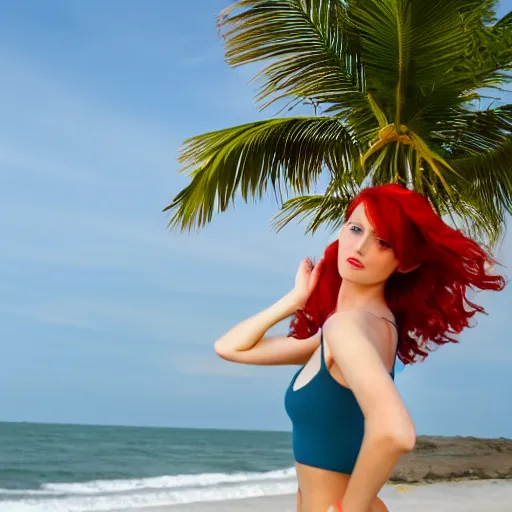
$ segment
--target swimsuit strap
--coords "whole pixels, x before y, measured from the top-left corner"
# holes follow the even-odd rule
[[[399,340],[397,340],[397,344],[395,352],[394,361],[393,359],[392,373],[394,376],[395,372],[395,368],[398,351]],[[380,317],[383,319],[394,326],[398,334],[398,328],[395,322],[392,321],[384,317]]]
[[[323,329],[321,329],[321,336],[320,340],[321,352],[321,370],[327,369],[327,366],[325,362],[324,344],[323,339]]]

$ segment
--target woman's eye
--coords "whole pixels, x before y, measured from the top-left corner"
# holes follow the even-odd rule
[[[358,226],[354,226],[354,225],[350,227],[350,230],[358,233],[362,231]]]
[[[383,246],[381,247],[389,248],[391,247],[390,244],[383,240],[379,239],[378,241],[379,245]]]

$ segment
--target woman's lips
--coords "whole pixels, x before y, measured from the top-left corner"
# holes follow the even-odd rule
[[[363,269],[364,267],[364,265],[358,259],[354,258],[348,258],[347,261],[351,266],[357,269]]]

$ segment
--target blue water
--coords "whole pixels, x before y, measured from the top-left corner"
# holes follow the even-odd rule
[[[0,423],[0,512],[88,512],[117,510],[136,510],[153,506],[168,506],[186,503],[289,493],[296,488],[290,437],[290,433],[184,429],[31,424],[27,423]]]

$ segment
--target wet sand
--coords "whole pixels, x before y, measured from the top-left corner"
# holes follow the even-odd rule
[[[484,481],[443,482],[432,484],[392,484],[385,486],[380,495],[391,512],[410,512],[414,510],[420,512],[510,512],[512,508],[512,481]],[[144,510],[144,512],[286,512],[295,512],[295,495],[279,496],[183,505]]]

